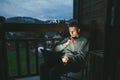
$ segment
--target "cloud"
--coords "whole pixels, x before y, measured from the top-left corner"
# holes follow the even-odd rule
[[[73,8],[72,4],[73,5],[72,1],[73,3],[73,0],[3,0],[1,1],[0,2],[0,15],[7,17],[20,16],[28,16],[37,18],[41,19],[45,19],[49,18],[47,19],[62,18],[67,18],[65,19],[71,18],[73,11],[72,13]]]

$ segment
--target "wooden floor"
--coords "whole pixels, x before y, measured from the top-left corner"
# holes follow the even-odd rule
[[[29,77],[16,79],[14,80],[40,80],[40,76],[31,76],[33,77]],[[75,75],[77,74],[68,73],[70,74],[68,76],[75,78],[78,77],[76,78],[80,78],[80,74]],[[61,80],[65,80],[65,77],[61,77]],[[70,79],[68,78],[68,80],[72,80]]]
[[[33,77],[29,77],[16,79],[14,80],[40,80],[40,77],[38,76],[31,76]]]

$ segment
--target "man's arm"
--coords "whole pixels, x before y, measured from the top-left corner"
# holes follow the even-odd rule
[[[58,52],[64,50],[68,45],[72,43],[72,41],[68,38],[66,38],[62,41],[57,45],[56,44],[55,51]]]

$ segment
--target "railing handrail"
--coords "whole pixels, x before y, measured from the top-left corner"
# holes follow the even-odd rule
[[[44,32],[48,31],[59,32],[59,31],[64,32],[68,29],[67,28],[66,26],[68,25],[64,24],[29,24],[25,23],[27,24],[23,23],[25,24],[21,23],[4,23],[4,26],[2,26],[1,30],[5,32]]]

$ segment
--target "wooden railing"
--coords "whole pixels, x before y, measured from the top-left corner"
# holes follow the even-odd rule
[[[12,44],[10,45],[12,46],[5,45],[7,46],[6,47],[7,51],[7,55],[10,55],[8,56],[9,58],[8,62],[8,66],[9,70],[8,68],[9,74],[8,73],[9,77],[8,75],[9,78],[14,78],[23,77],[30,76],[39,75],[39,66],[42,61],[42,59],[39,59],[43,57],[40,57],[40,53],[38,53],[38,46],[39,48],[38,44],[43,43],[44,50],[46,48],[47,48],[46,42],[49,41],[53,42],[52,43],[52,45],[51,49],[55,49],[54,48],[55,43],[53,43],[57,40],[62,40],[60,39],[20,39],[22,40],[14,39],[5,40],[7,41],[5,42],[10,44],[8,45]],[[12,67],[10,63],[12,63],[9,61],[14,61],[12,60],[11,59],[11,57],[9,57],[10,56],[12,55],[16,55],[13,57],[16,57],[15,60],[16,62],[17,63],[13,65],[17,66],[16,67],[16,70],[12,71],[14,70],[11,70],[11,66]],[[34,65],[32,65],[33,63],[31,65],[31,61],[34,62]],[[13,48],[12,54],[11,52],[11,48]],[[35,49],[35,50],[33,53],[32,50]],[[24,69],[25,69],[25,71],[21,70]],[[34,72],[33,69],[30,68],[34,68]],[[34,59],[31,58],[35,57],[34,58]],[[24,61],[22,60],[23,58],[24,60]],[[24,68],[21,67],[24,66]],[[42,41],[44,42],[41,42]],[[15,63],[15,62],[13,62],[14,63]],[[23,64],[24,63],[26,64]]]
[[[44,45],[44,49],[48,48],[47,47],[46,45],[46,41],[48,41],[48,40],[52,42],[52,49],[54,49],[54,44],[55,46],[54,41],[56,40],[60,40],[58,39],[44,39],[46,38],[40,39],[7,39],[6,36],[6,32],[45,32],[49,31],[58,32],[65,32],[67,31],[66,26],[67,25],[60,24],[62,25],[58,24],[27,24],[11,23],[5,23],[5,19],[4,17],[0,17],[0,59],[1,57],[0,64],[0,80],[7,80],[12,78],[12,79],[20,77],[36,75],[40,74],[39,73],[39,64],[40,62],[38,54],[38,50],[37,50],[39,42],[40,41],[42,40]],[[30,52],[31,43],[35,44],[33,45],[35,46],[31,46],[35,48],[35,52],[36,54],[34,55],[35,65],[32,65],[33,66],[35,66],[35,71],[36,72],[32,73],[30,67],[31,69],[31,65],[30,66],[31,60],[30,56],[31,50]],[[16,63],[11,64],[12,66],[16,65],[15,69],[12,70],[14,71],[16,68],[16,71],[12,73],[14,73],[14,75],[10,75],[11,71],[9,69],[10,65],[9,61],[10,62],[12,57],[10,57],[10,54],[14,55]],[[23,58],[21,58],[21,54],[22,53],[21,50],[21,48],[24,49],[25,56],[22,56],[23,57],[25,57],[26,64],[25,62],[24,65],[21,65],[22,62],[21,62]],[[24,74],[22,73],[21,66],[23,66],[26,65],[25,68],[26,66],[26,73]],[[13,53],[10,53],[9,49],[10,50],[13,49]],[[13,54],[14,53],[16,54]]]

